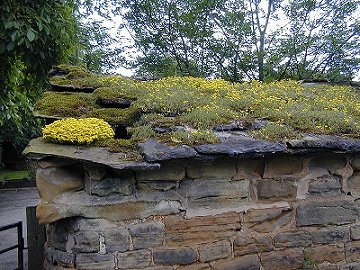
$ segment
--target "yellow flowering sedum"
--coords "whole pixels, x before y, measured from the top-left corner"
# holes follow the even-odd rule
[[[74,119],[76,118],[66,118],[68,119],[59,120],[55,121],[51,124],[45,126],[42,130],[44,139],[53,142],[57,143],[70,144],[89,144],[96,141],[112,138],[114,137],[114,132],[110,125],[102,119],[92,118]]]

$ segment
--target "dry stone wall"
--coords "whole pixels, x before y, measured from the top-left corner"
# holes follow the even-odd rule
[[[159,170],[117,169],[94,163],[53,157],[45,157],[38,161],[37,182],[41,198],[37,211],[40,221],[47,224],[46,260],[44,264],[46,269],[169,269],[198,270],[209,269],[220,270],[235,269],[239,270],[262,269],[360,269],[360,186],[360,155],[335,153],[328,151],[309,154],[280,154],[254,158],[222,157],[199,161],[194,159],[168,161],[162,162]]]

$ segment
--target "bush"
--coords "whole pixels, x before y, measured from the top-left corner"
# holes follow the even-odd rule
[[[111,138],[115,135],[113,130],[109,124],[103,120],[95,118],[82,118],[84,119],[66,118],[68,119],[58,120],[53,122],[53,123],[46,126],[42,129],[44,139],[53,142],[57,143],[70,144],[90,144],[96,141],[99,141]]]

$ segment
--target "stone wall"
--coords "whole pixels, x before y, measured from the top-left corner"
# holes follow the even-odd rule
[[[48,224],[45,269],[187,269],[191,270],[216,269],[277,269],[360,269],[360,169],[360,155],[327,152],[290,155],[286,154],[271,155],[260,158],[239,158],[224,157],[205,161],[187,160],[163,161],[159,170],[147,169],[116,169],[94,163],[51,157],[42,158],[38,163],[37,180],[41,201],[37,209],[40,222]]]

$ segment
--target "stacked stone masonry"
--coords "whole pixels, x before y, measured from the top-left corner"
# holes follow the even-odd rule
[[[93,163],[47,156],[38,161],[37,182],[41,198],[37,211],[41,222],[47,224],[47,233],[45,269],[133,269],[158,270],[177,269],[198,270],[263,269],[267,270],[314,269],[360,269],[360,155],[327,152],[290,155],[286,154],[271,155],[259,158],[223,157],[206,161],[198,161],[194,159],[168,161],[162,162],[159,170],[119,170]]]

